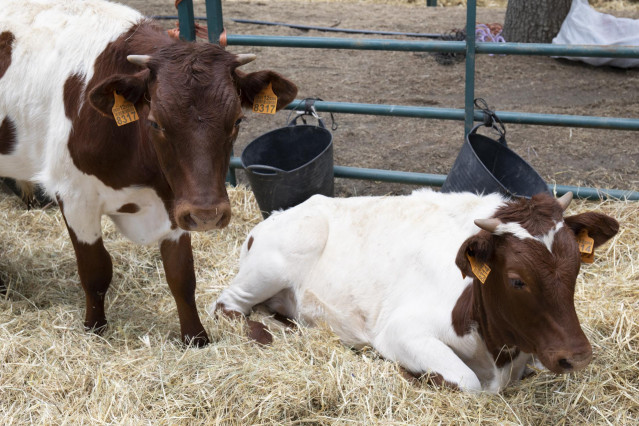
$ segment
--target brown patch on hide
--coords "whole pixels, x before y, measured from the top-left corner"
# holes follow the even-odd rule
[[[85,86],[84,78],[78,74],[72,74],[65,82],[63,90],[63,99],[66,117],[72,120],[77,116],[81,102],[81,96]]]
[[[473,321],[472,318],[472,285],[468,285],[464,290],[458,299],[452,311],[452,325],[457,335],[461,337],[470,333]]]
[[[14,123],[9,117],[5,117],[0,126],[0,154],[7,155],[12,153],[17,143],[17,135],[16,128]]]
[[[140,211],[140,208],[137,204],[133,203],[127,203],[120,207],[117,211],[117,212],[122,213],[127,213],[132,214],[136,213]]]
[[[12,49],[13,41],[15,40],[15,36],[9,30],[4,32],[0,33],[0,78],[2,78],[7,70],[11,64]]]

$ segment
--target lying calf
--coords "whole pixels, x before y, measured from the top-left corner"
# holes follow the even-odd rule
[[[591,361],[592,349],[578,322],[573,298],[581,257],[614,236],[618,230],[617,220],[593,211],[563,218],[563,213],[573,196],[569,193],[557,200],[547,194],[511,201],[496,194],[481,196],[468,193],[446,194],[421,189],[408,196],[334,199],[317,196],[292,209],[273,215],[253,229],[243,246],[239,273],[230,287],[222,292],[214,307],[225,312],[248,315],[256,304],[263,304],[271,311],[307,324],[326,322],[348,346],[373,346],[381,355],[416,375],[428,374],[439,381],[467,390],[497,392],[513,380],[520,379],[534,354],[553,373],[566,373],[584,368]]]

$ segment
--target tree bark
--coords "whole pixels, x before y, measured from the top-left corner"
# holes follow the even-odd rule
[[[507,42],[541,43],[550,43],[557,34],[571,6],[571,0],[509,0],[506,13],[503,33],[504,37]]]

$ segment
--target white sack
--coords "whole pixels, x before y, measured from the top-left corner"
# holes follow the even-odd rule
[[[565,19],[557,36],[552,40],[552,44],[589,45],[616,45],[635,46],[639,45],[639,20],[617,17],[599,12],[590,7],[587,0],[573,0],[570,11]],[[606,65],[624,68],[635,67],[639,66],[639,58],[610,58],[566,57],[566,59],[582,61],[592,65],[601,66]]]

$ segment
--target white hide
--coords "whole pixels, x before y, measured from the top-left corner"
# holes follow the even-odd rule
[[[564,222],[563,221],[556,222],[554,226],[549,231],[549,232],[543,235],[533,236],[524,228],[519,223],[513,222],[499,224],[493,233],[496,235],[511,234],[521,240],[530,239],[535,240],[543,244],[549,252],[552,252],[552,247],[554,240],[554,238],[558,231],[563,228]]]
[[[255,305],[262,303],[274,310],[308,324],[326,322],[346,344],[356,347],[371,345],[384,357],[418,373],[435,372],[464,390],[497,392],[512,380],[520,378],[531,356],[523,354],[501,369],[497,367],[477,332],[459,338],[452,326],[452,311],[459,297],[472,280],[463,277],[455,262],[457,251],[466,239],[481,230],[472,223],[474,219],[489,218],[505,201],[497,194],[478,196],[470,193],[450,194],[421,190],[409,196],[337,199],[315,196],[301,205],[271,216],[252,230],[242,249],[239,272],[229,288],[224,290],[217,301],[229,309],[249,314]]]
[[[138,12],[125,6],[100,0],[33,0],[28,1],[4,1],[0,15],[0,32],[9,31],[14,34],[11,64],[0,81],[0,123],[8,115],[17,127],[17,146],[10,155],[0,155],[0,176],[41,183],[53,200],[58,194],[63,201],[66,220],[81,242],[92,244],[101,236],[100,219],[103,214],[109,214],[123,234],[135,242],[149,244],[164,238],[177,238],[183,231],[171,231],[170,222],[163,203],[152,189],[131,187],[116,191],[108,187],[96,178],[85,174],[75,167],[68,151],[67,144],[72,122],[66,117],[63,100],[63,86],[68,77],[74,74],[83,75],[86,83],[93,77],[95,60],[107,45],[144,17]],[[133,214],[118,214],[116,210],[126,203],[134,203],[140,206],[140,212]],[[92,108],[87,103],[79,108]]]

